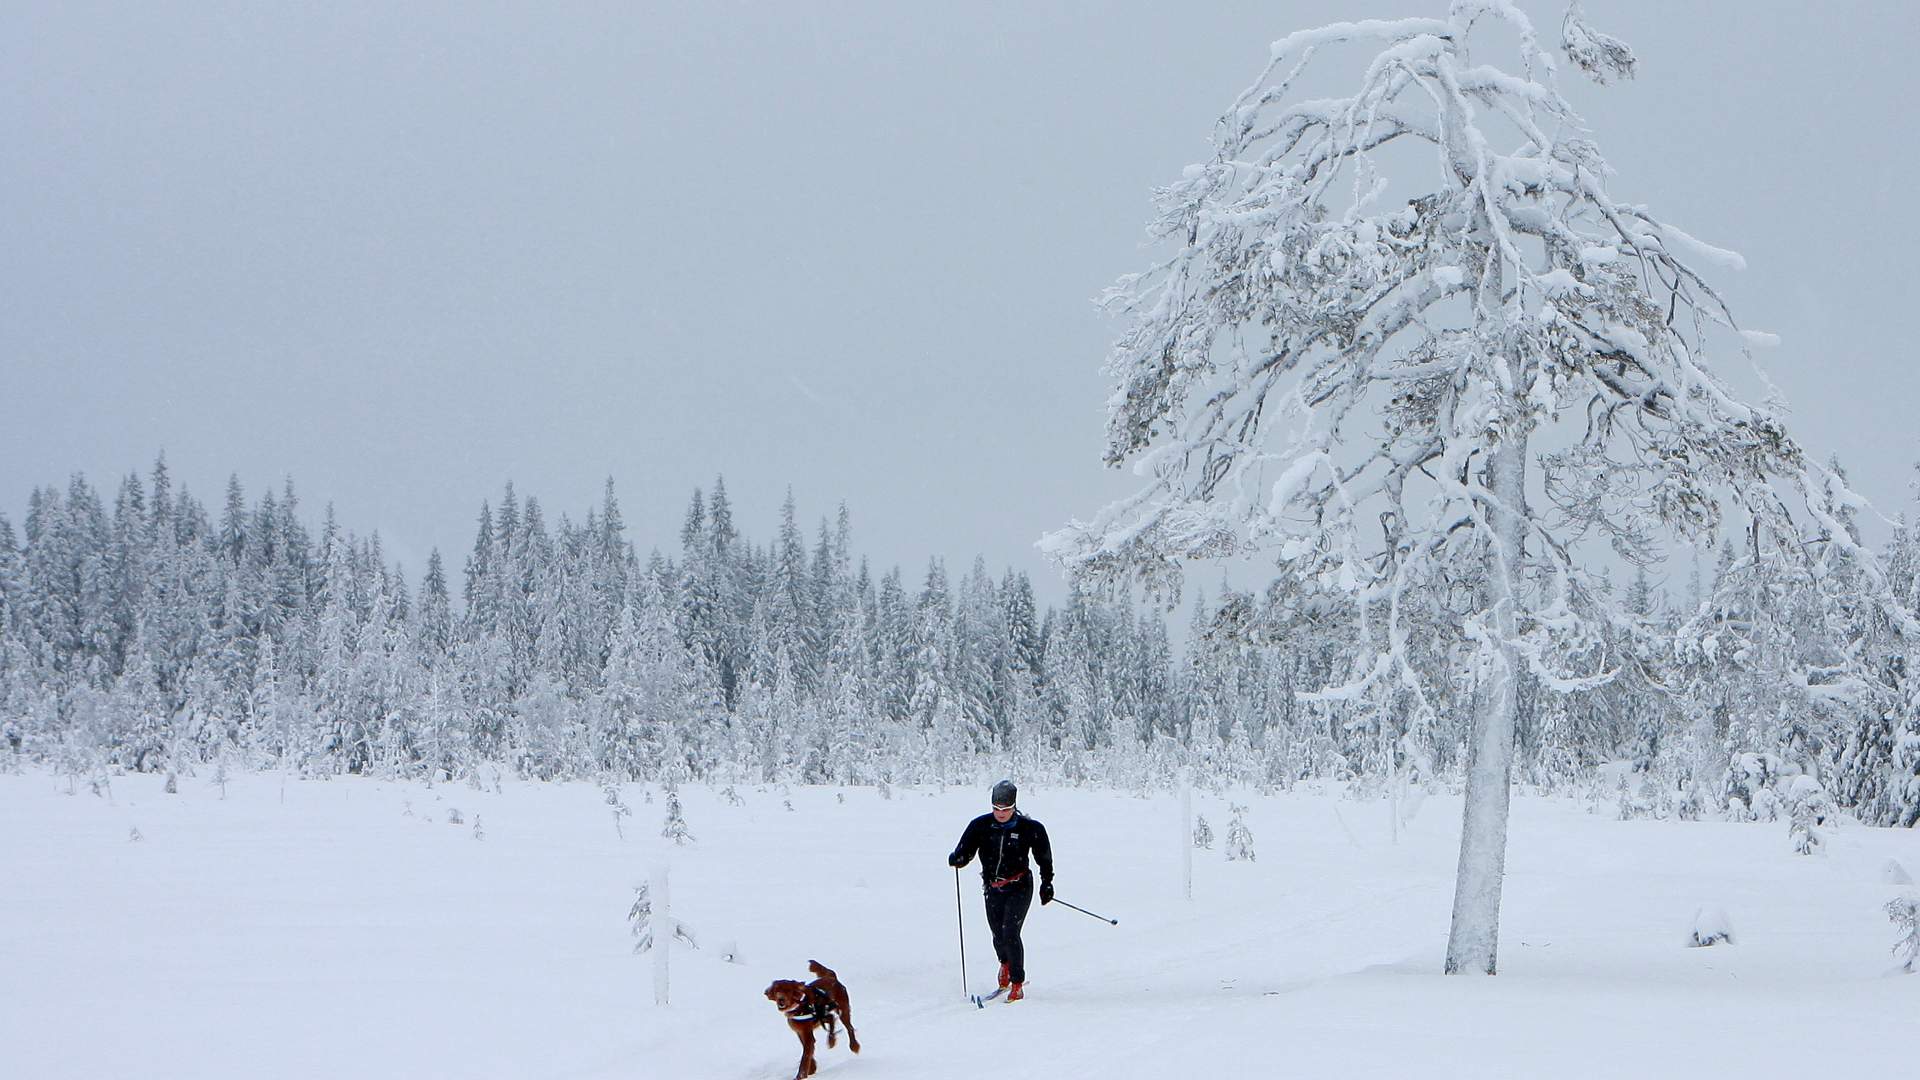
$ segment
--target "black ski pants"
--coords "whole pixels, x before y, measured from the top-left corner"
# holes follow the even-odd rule
[[[1017,983],[1026,981],[1021,930],[1033,898],[1032,878],[1028,875],[1019,881],[999,889],[987,887],[985,891],[985,903],[987,920],[992,932],[997,960],[1009,966],[1012,981]]]

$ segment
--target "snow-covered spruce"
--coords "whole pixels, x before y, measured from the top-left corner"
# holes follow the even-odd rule
[[[1913,973],[1920,964],[1920,901],[1911,896],[1901,896],[1889,901],[1885,909],[1899,936],[1892,950],[1900,961],[1901,971]]]
[[[620,838],[624,839],[623,819],[632,815],[631,808],[624,803],[619,786],[609,780],[602,785],[603,800],[610,808],[617,834]]]
[[[1230,804],[1230,820],[1226,835],[1226,857],[1228,861],[1256,861],[1251,832],[1243,819],[1247,808],[1237,804]]]
[[[1818,852],[1825,844],[1823,831],[1832,813],[1831,801],[1822,787],[1809,776],[1796,777],[1788,793],[1790,812],[1789,838],[1795,854],[1808,855]]]
[[[1845,636],[1865,617],[1912,627],[1844,517],[1858,502],[1834,471],[1807,459],[1775,409],[1741,402],[1711,370],[1716,353],[1739,354],[1746,341],[1703,269],[1739,267],[1740,257],[1702,243],[1642,205],[1617,202],[1604,185],[1611,169],[1556,85],[1557,64],[1517,6],[1458,0],[1443,18],[1358,21],[1294,33],[1273,44],[1266,68],[1214,124],[1214,155],[1155,193],[1167,256],[1109,290],[1107,307],[1131,320],[1112,351],[1106,462],[1146,478],[1137,493],[1047,538],[1044,546],[1083,583],[1111,588],[1132,580],[1162,600],[1178,596],[1186,563],[1219,557],[1276,559],[1283,574],[1233,631],[1251,641],[1288,640],[1332,611],[1351,617],[1346,670],[1302,695],[1368,716],[1397,762],[1428,753],[1445,718],[1469,714],[1466,809],[1446,970],[1494,972],[1514,740],[1523,694],[1551,716],[1555,701],[1652,678],[1647,665],[1675,647],[1610,589],[1581,550],[1596,542],[1644,565],[1663,537],[1708,544],[1735,510],[1755,566],[1855,592],[1852,618],[1817,626],[1824,647],[1799,654],[1769,652],[1786,680],[1829,702],[1885,700],[1890,689]],[[1304,98],[1293,85],[1324,48],[1346,42],[1380,47],[1349,96]],[[1563,27],[1570,56],[1597,76],[1630,72],[1631,52],[1571,15]],[[1702,789],[1720,775],[1699,739],[1678,811],[1688,817],[1725,804]],[[1406,145],[1431,163],[1388,186],[1389,149]],[[1680,635],[1696,643],[1739,634],[1704,610]],[[1492,62],[1507,40],[1518,40],[1508,66]],[[1528,499],[1531,476],[1546,501]]]
[[[684,819],[681,802],[677,790],[668,790],[666,805],[666,814],[660,834],[664,838],[670,840],[677,845],[692,843],[694,839]]]
[[[650,884],[643,883],[635,887],[635,896],[627,915],[631,935],[635,938],[634,953],[639,954],[650,950],[654,946],[653,903]]]

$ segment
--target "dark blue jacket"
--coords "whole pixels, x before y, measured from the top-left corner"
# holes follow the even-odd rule
[[[983,882],[989,883],[1029,872],[1033,863],[1037,863],[1042,884],[1051,884],[1054,874],[1050,844],[1045,827],[1036,819],[1016,811],[1006,824],[996,822],[991,813],[983,814],[969,822],[949,859],[951,865],[962,866],[977,853],[980,857]]]

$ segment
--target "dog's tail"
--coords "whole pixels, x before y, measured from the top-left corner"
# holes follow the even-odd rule
[[[835,972],[821,964],[816,960],[810,960],[808,966],[810,971],[814,973],[818,977],[830,979],[837,981],[837,976]]]

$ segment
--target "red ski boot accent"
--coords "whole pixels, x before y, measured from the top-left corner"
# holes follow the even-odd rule
[[[1013,982],[1006,998],[1007,1002],[1010,1003],[1022,1000],[1024,996],[1024,982]]]
[[[1010,965],[1006,963],[1002,963],[999,968],[998,977],[998,987],[1003,990],[1008,988],[1011,982],[1010,971]]]

